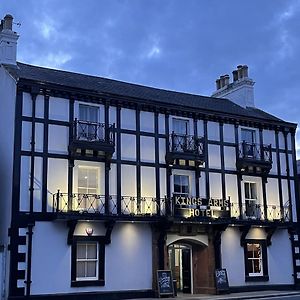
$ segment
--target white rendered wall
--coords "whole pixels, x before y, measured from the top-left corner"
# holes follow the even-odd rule
[[[279,229],[272,235],[272,245],[267,248],[269,281],[259,283],[264,285],[283,284],[293,284],[293,280],[292,273],[293,273],[291,244],[287,230],[283,229]],[[240,232],[238,228],[230,227],[222,234],[221,250],[222,256],[222,267],[227,269],[228,278],[230,286],[234,286],[257,285],[257,282],[245,282],[244,263],[244,248],[240,246]],[[250,231],[246,237],[248,239],[266,239],[266,234],[264,230],[260,228],[255,228]]]
[[[105,247],[105,287],[78,287],[74,288],[70,287],[71,279],[71,246],[67,245],[68,228],[64,222],[37,222],[34,228],[33,241],[32,264],[32,281],[31,290],[33,295],[39,294],[72,293],[94,291],[112,291],[133,290],[152,289],[152,235],[150,227],[146,224],[117,223],[114,227],[111,238],[112,243]],[[93,225],[93,222],[89,222],[89,227],[95,227],[95,232],[101,232],[99,225]],[[76,234],[82,234],[79,227]]]

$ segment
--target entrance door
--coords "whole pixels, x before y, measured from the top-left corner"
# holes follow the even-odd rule
[[[185,293],[191,293],[191,252],[190,248],[184,245],[175,244],[168,247],[169,260],[169,264],[172,271],[173,277],[176,281],[177,287],[177,291]]]

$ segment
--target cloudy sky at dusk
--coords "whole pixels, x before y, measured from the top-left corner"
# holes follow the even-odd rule
[[[1,0],[0,17],[3,18],[6,13],[12,14],[16,23],[14,30],[20,34],[18,45],[18,60],[22,62],[100,76],[167,89],[205,95],[210,95],[214,91],[216,78],[226,73],[230,74],[240,64],[247,64],[249,68],[249,76],[255,80],[255,98],[256,106],[290,122],[300,123],[300,0],[253,0],[249,1],[231,0],[224,1],[212,0],[89,0],[82,1],[65,0]],[[300,149],[300,134],[298,133],[298,144]]]

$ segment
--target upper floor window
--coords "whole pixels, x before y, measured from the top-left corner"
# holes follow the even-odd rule
[[[79,104],[79,120],[81,121],[85,121],[89,122],[96,123],[98,122],[99,110],[100,109],[96,106],[89,105]]]
[[[174,175],[174,194],[182,196],[188,196],[189,194],[189,189],[190,191],[189,184],[189,176],[185,175]]]
[[[182,119],[178,119],[174,118],[173,121],[173,132],[178,135],[188,135],[189,133],[189,121],[187,120]]]
[[[251,157],[255,156],[255,152],[256,148],[255,143],[256,134],[255,130],[243,129],[241,131],[241,136],[243,144],[243,155],[247,157]]]
[[[245,203],[245,213],[246,217],[255,218],[255,219],[260,218],[260,212],[258,211],[257,198],[257,187],[256,183],[252,182],[246,182],[244,183]]]
[[[252,182],[246,182],[244,183],[245,191],[245,199],[248,200],[256,200],[257,198],[257,188],[256,183]]]
[[[99,108],[95,106],[86,105],[80,104],[79,107],[79,118],[77,126],[78,126],[77,131],[78,129],[78,135],[80,139],[85,140],[92,141],[101,139],[103,134],[101,130],[99,130],[98,118],[99,114]]]

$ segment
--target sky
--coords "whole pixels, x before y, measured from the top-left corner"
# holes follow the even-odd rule
[[[86,0],[0,0],[0,19],[8,13],[14,16],[14,29],[19,35],[17,60],[21,62],[93,75],[160,88],[209,96],[215,91],[215,80],[221,75],[228,74],[232,77],[232,71],[240,64],[249,66],[249,75],[255,82],[255,106],[287,121],[300,124],[300,0],[253,0],[249,1],[233,0]],[[297,152],[300,159],[300,129],[297,133]]]

